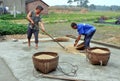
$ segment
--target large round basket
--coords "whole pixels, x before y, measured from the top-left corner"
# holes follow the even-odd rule
[[[45,74],[46,74],[55,70],[56,70],[58,63],[59,57],[57,53],[53,52],[37,52],[39,53],[35,53],[32,58],[33,59],[33,63],[36,70],[41,72]],[[34,57],[41,55],[43,54],[46,55],[44,54],[49,55],[55,57],[51,59],[39,59]]]
[[[76,48],[78,50],[84,50],[85,48],[84,42],[83,42],[79,44],[78,44]]]
[[[90,63],[94,65],[103,65],[103,66],[107,65],[108,62],[110,57],[110,50],[106,48],[98,47],[94,47],[87,50],[87,58],[88,58]],[[100,49],[106,51],[106,53],[98,52],[98,53],[91,51],[96,49]]]

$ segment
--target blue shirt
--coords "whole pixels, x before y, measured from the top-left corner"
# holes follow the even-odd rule
[[[91,32],[96,30],[97,29],[93,26],[88,24],[77,24],[77,30],[80,36],[81,35],[85,35],[90,33]]]

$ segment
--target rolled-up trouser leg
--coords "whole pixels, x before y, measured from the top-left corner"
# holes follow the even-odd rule
[[[35,42],[37,45],[38,41],[38,38],[39,30],[34,30],[34,32]]]
[[[32,35],[33,29],[32,29],[28,27],[27,36],[28,39],[31,39]]]
[[[92,38],[96,30],[93,31],[86,35],[85,36],[84,40],[85,48],[89,48],[90,46],[90,41]]]

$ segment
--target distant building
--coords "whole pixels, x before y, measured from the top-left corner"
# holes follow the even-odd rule
[[[49,5],[47,5],[44,1],[40,0],[0,0],[0,7],[8,7],[10,12],[13,12],[14,10],[15,9],[17,13],[25,13],[36,8],[37,5],[41,5],[44,9],[45,10],[41,13],[46,14],[48,14],[48,9]]]
[[[15,9],[17,13],[25,13],[25,0],[0,0],[0,1],[4,2],[2,4],[3,7],[8,7],[10,12],[12,13],[14,10]]]
[[[41,12],[44,14],[48,14],[48,7],[50,6],[41,0],[27,0],[26,3],[26,12],[28,12],[35,9],[37,6],[38,5],[40,5],[45,9]]]
[[[3,1],[0,1],[0,7],[4,6],[3,5]]]

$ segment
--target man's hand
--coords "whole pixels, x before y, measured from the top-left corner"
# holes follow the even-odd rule
[[[44,32],[45,32],[45,30],[43,22],[41,22],[43,21],[39,22],[40,29]]]
[[[74,47],[77,45],[78,41],[79,40],[75,40]]]
[[[77,45],[77,43],[75,41],[74,47],[78,46]]]
[[[45,32],[45,29],[42,28],[41,30],[44,32]]]
[[[31,19],[31,24],[34,25],[34,23]]]
[[[81,35],[79,35],[75,41],[74,46],[74,47],[77,46],[78,43],[81,37]]]

